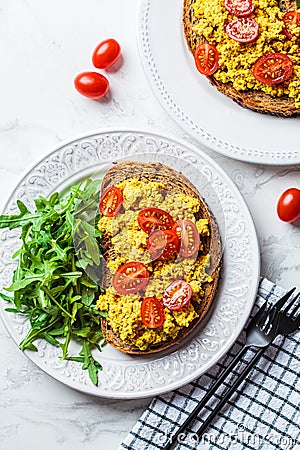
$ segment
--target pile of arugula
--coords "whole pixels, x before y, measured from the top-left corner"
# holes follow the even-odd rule
[[[18,259],[11,286],[4,289],[12,293],[13,297],[0,293],[1,299],[13,303],[13,307],[6,308],[6,311],[24,314],[29,319],[31,327],[27,335],[19,345],[20,349],[37,351],[34,341],[41,338],[62,349],[61,359],[82,362],[82,370],[88,370],[90,378],[96,386],[98,382],[98,371],[103,369],[101,365],[92,355],[92,349],[96,348],[100,351],[105,342],[101,329],[100,319],[108,314],[96,309],[95,304],[100,291],[101,273],[100,267],[101,261],[101,234],[96,227],[95,211],[99,200],[99,182],[88,179],[84,184],[74,185],[66,195],[55,193],[48,199],[40,197],[35,200],[35,211],[31,212],[20,199],[17,203],[20,213],[15,215],[0,215],[0,228],[8,227],[10,229],[21,227],[21,247],[12,257]],[[78,356],[69,356],[68,351],[71,338],[80,342],[82,348]],[[92,269],[93,281],[87,274]]]

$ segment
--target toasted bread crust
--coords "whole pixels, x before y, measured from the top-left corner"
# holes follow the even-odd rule
[[[181,174],[161,163],[147,163],[124,162],[116,165],[107,171],[102,183],[101,194],[109,187],[125,180],[133,177],[145,182],[154,181],[163,182],[170,193],[183,193],[200,199],[201,205],[200,211],[196,215],[196,219],[201,218],[207,218],[209,222],[210,236],[205,238],[203,242],[204,249],[204,253],[210,253],[212,262],[213,271],[212,275],[213,281],[210,283],[205,283],[203,287],[205,294],[200,303],[193,301],[193,305],[199,316],[187,328],[180,331],[176,339],[172,339],[158,344],[150,346],[147,350],[143,351],[136,347],[125,344],[115,332],[110,327],[106,319],[102,318],[101,323],[104,336],[109,344],[121,351],[130,354],[148,354],[160,351],[179,343],[201,322],[207,313],[212,303],[217,287],[221,265],[221,243],[217,225],[205,202],[197,192],[194,186]],[[107,251],[105,255],[106,261],[114,257],[114,250],[109,244],[109,239],[105,239]],[[111,276],[109,272],[105,271],[103,277],[103,288],[111,285]]]
[[[232,83],[223,83],[215,79],[213,75],[207,77],[212,85],[213,85],[221,92],[235,101],[235,102],[244,107],[260,113],[269,114],[282,117],[294,117],[300,114],[300,109],[295,107],[295,104],[293,99],[286,96],[275,98],[261,91],[254,91],[250,90],[246,91],[237,91],[232,85]],[[189,49],[194,54],[196,49],[199,44],[207,42],[205,38],[196,34],[193,30],[193,27],[198,24],[198,20],[193,13],[192,5],[196,0],[184,0],[183,17],[184,32]],[[295,2],[292,0],[279,0],[279,7],[284,12],[292,10],[295,10]]]

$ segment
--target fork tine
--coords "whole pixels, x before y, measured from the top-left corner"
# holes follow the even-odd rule
[[[273,340],[276,336],[278,329],[280,317],[280,315],[278,310],[275,306],[273,309],[273,316],[272,321],[270,321],[271,326],[268,331],[268,334],[271,335],[271,336]]]
[[[283,314],[287,314],[287,313],[290,309],[296,302],[299,296],[299,294],[295,296],[292,300],[285,308],[282,312]]]
[[[267,299],[264,304],[258,309],[256,313],[251,320],[252,323],[257,323],[261,316],[263,315],[268,303]]]
[[[297,288],[295,287],[289,291],[281,298],[276,302],[274,306],[277,307],[277,308],[279,311],[290,297],[295,290]]]
[[[269,312],[269,320],[267,326],[268,327],[267,334],[270,334],[271,330],[274,329],[274,325],[276,325],[276,321],[277,321],[277,325],[278,323],[279,316],[278,311],[276,307],[273,307]],[[276,316],[276,314],[277,315],[277,319]],[[276,320],[275,319],[276,317]]]
[[[298,305],[297,303],[293,310],[290,314],[291,316],[295,316],[298,311],[300,307],[300,302]],[[300,295],[300,291],[295,297],[293,300],[293,303],[296,303],[296,301],[299,297]]]
[[[261,311],[259,311],[260,313],[257,318],[257,326],[260,328],[262,328],[265,323],[268,316],[269,312],[271,308],[271,306],[267,304],[267,301],[264,306],[263,304],[264,309]]]

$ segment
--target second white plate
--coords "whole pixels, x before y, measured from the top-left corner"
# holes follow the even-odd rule
[[[300,153],[299,138],[300,118],[281,118],[257,113],[243,108],[221,93],[209,84],[208,80],[196,70],[193,58],[187,47],[183,33],[182,16],[183,0],[141,0],[138,18],[138,41],[140,54],[145,72],[156,97],[172,118],[194,138],[215,151],[236,159],[254,163],[271,164],[300,164]]]

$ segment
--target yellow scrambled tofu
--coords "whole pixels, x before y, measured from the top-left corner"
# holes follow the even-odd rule
[[[224,6],[224,0],[196,0],[193,6],[195,15],[200,21],[193,29],[197,34],[205,37],[209,43],[215,45],[219,54],[219,68],[214,74],[215,79],[224,83],[232,82],[234,88],[239,91],[252,90],[259,90],[274,97],[280,97],[284,95],[294,99],[296,108],[300,108],[300,41],[296,36],[299,32],[299,28],[295,25],[290,28],[295,35],[291,39],[287,39],[282,32],[284,25],[282,19],[284,15],[278,6],[277,0],[254,0],[255,9],[251,15],[259,25],[259,37],[254,43],[242,44],[230,38],[225,30],[227,23],[236,18],[227,11]],[[253,65],[261,56],[276,52],[288,55],[293,64],[293,76],[285,82],[278,85],[268,85],[257,81],[253,74]]]
[[[166,261],[152,260],[146,247],[148,236],[139,226],[137,218],[140,211],[147,207],[155,207],[168,212],[174,220],[188,219],[194,222],[200,234],[200,250],[201,248],[201,236],[209,236],[208,219],[195,220],[195,214],[199,211],[200,203],[197,198],[181,194],[172,194],[166,190],[164,184],[156,182],[145,183],[133,178],[115,185],[122,191],[124,212],[118,214],[114,217],[101,216],[98,226],[103,233],[110,238],[116,255],[116,259],[107,261],[107,266],[113,275],[120,266],[130,261],[142,262],[147,268],[150,275],[148,284],[145,290],[144,297],[155,297],[161,301],[164,292],[168,285],[175,280],[182,278],[189,283],[193,291],[193,300],[200,301],[204,293],[202,288],[203,284],[213,280],[206,271],[210,264],[210,256],[206,255],[196,258],[185,258],[178,256],[170,257]],[[176,337],[181,329],[188,326],[198,316],[191,302],[178,311],[174,311],[164,308],[165,319],[163,325],[154,329],[149,328],[142,323],[141,312],[141,306],[142,298],[137,294],[120,296],[112,286],[106,289],[104,294],[100,295],[97,304],[97,308],[108,312],[108,322],[110,326],[120,337],[124,343],[135,346],[144,351],[151,345]]]

